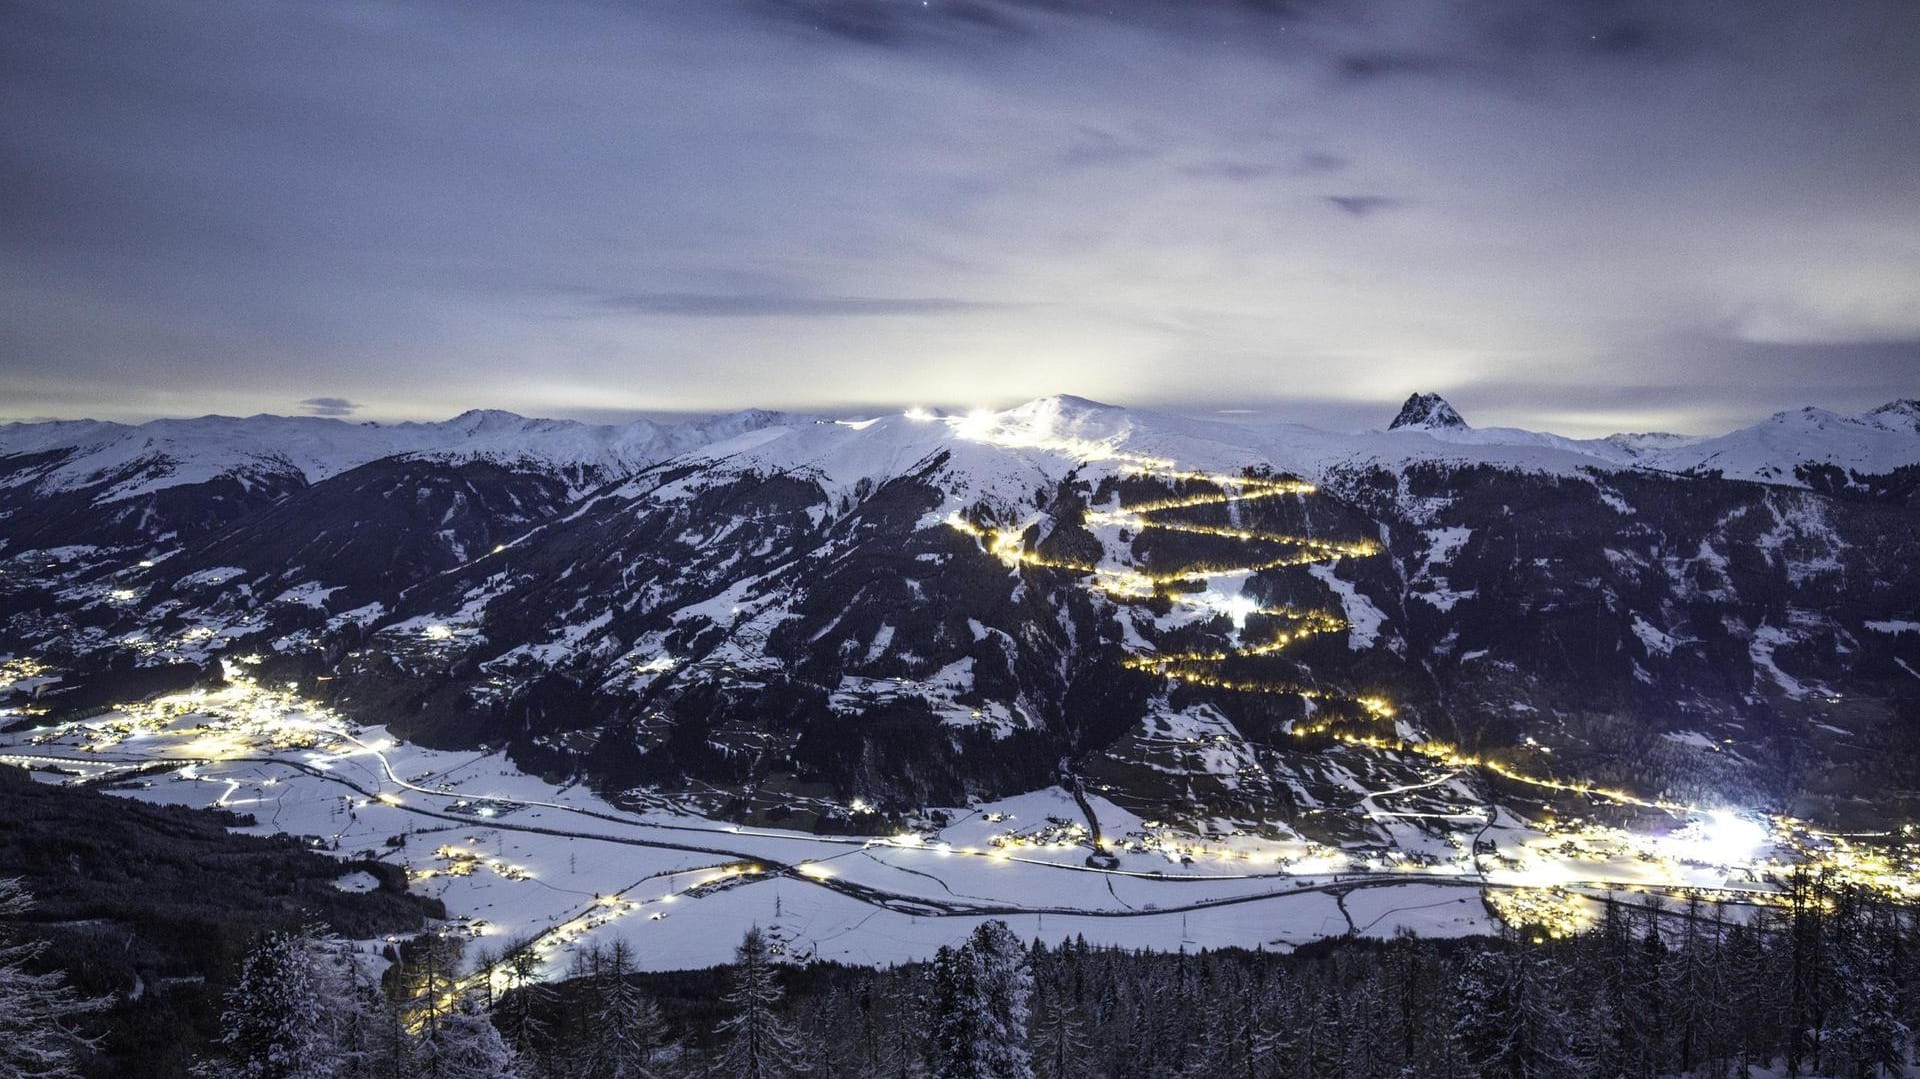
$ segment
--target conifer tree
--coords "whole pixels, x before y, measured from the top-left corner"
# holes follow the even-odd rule
[[[1857,896],[1842,904],[1842,917],[1837,919],[1836,976],[1840,1007],[1831,1034],[1833,1062],[1844,1062],[1846,1073],[1861,1077],[1903,1074],[1911,1032],[1902,1020],[1893,963],[1896,949],[1886,926],[1869,921],[1858,909]]]
[[[1546,961],[1518,947],[1475,953],[1466,962],[1457,982],[1458,1018],[1453,1033],[1463,1061],[1477,1079],[1561,1079],[1579,1074],[1580,1070],[1573,1054],[1567,1018],[1556,996],[1558,986]]]
[[[441,1015],[432,1032],[421,1039],[420,1058],[422,1073],[435,1079],[521,1079],[514,1054],[490,1019],[478,993],[467,993]]]
[[[978,1048],[984,1037],[984,1020],[979,1005],[981,997],[977,967],[968,949],[942,946],[936,953],[933,965],[933,1073],[934,1079],[970,1079],[981,1074],[982,1066],[978,1059]]]
[[[936,1079],[1032,1079],[1033,1069],[1026,1040],[1033,981],[1026,950],[1003,922],[992,921],[981,924],[960,948],[943,948],[936,958],[934,1004],[935,1057],[933,1073]]]
[[[459,964],[463,946],[457,938],[435,935],[428,935],[415,941],[396,972],[399,983],[399,1000],[406,1028],[424,1041],[431,1041],[437,1036],[440,1025],[461,1002],[459,987]]]
[[[589,997],[583,1043],[575,1059],[575,1073],[584,1079],[659,1079],[655,1062],[666,1041],[666,1028],[657,1004],[637,985],[630,944],[618,938],[610,946],[592,948],[586,965]]]
[[[225,1052],[202,1069],[208,1074],[233,1079],[330,1079],[338,1069],[322,1022],[326,1006],[307,940],[297,933],[276,932],[264,939],[244,960],[238,978],[225,997],[219,1042]]]
[[[495,1009],[494,1018],[502,1033],[530,1072],[539,1069],[527,1066],[539,1047],[547,1042],[550,1027],[542,1015],[555,999],[554,991],[540,976],[540,958],[528,940],[509,942],[499,968],[502,990],[499,1006]]]
[[[33,973],[28,966],[45,951],[45,943],[19,940],[14,925],[32,905],[32,898],[17,879],[0,879],[0,1076],[54,1079],[75,1075],[75,1057],[95,1045],[95,1040],[79,1033],[74,1022],[82,1015],[105,1008],[107,1001],[81,997],[66,985],[64,977],[57,972]]]
[[[749,929],[737,949],[731,987],[722,1000],[733,1012],[716,1030],[725,1040],[719,1059],[719,1073],[731,1079],[780,1079],[800,1073],[801,1057],[798,1046],[777,1012],[784,996],[762,931],[756,926]]]
[[[1084,1031],[1084,1024],[1071,1004],[1057,995],[1049,995],[1039,1005],[1033,1026],[1032,1064],[1037,1079],[1087,1079],[1091,1072],[1087,1058],[1089,1050]]]

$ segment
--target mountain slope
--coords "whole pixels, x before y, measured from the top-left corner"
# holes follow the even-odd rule
[[[507,742],[527,765],[583,774],[632,800],[671,797],[742,819],[833,818],[853,796],[908,808],[1067,782],[1094,785],[1143,817],[1378,842],[1385,826],[1326,810],[1351,796],[1355,776],[1417,784],[1457,746],[1538,773],[1592,776],[1644,791],[1855,814],[1865,784],[1896,802],[1920,756],[1920,631],[1920,533],[1896,486],[1821,486],[1807,461],[1910,461],[1920,440],[1899,404],[1853,419],[1781,420],[1700,443],[1650,436],[1588,441],[1468,425],[1441,399],[1415,397],[1421,417],[1385,431],[1344,434],[1199,421],[1054,396],[1002,411],[825,422],[753,412],[695,429],[675,453],[585,493],[569,471],[601,437],[471,416],[453,449],[392,456],[281,492],[142,568],[109,551],[0,579],[6,642],[84,673],[129,650],[152,664],[246,654],[352,711],[433,743]],[[1730,461],[1742,447],[1741,469],[1795,482],[1749,483],[1691,462]],[[543,447],[544,471],[512,467],[519,438]]]
[[[332,418],[263,416],[159,420],[134,427],[89,421],[0,426],[0,540],[15,549],[75,542],[158,543],[202,534],[310,485],[378,460],[403,456],[453,465],[474,461],[562,480],[572,495],[586,491],[695,446],[774,419],[757,410],[669,428],[643,419],[620,427],[534,419],[496,411],[473,411],[440,423],[352,424]]]

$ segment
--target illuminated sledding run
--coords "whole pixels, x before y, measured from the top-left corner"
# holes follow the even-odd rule
[[[1195,685],[1235,692],[1297,695],[1311,700],[1352,703],[1374,719],[1392,719],[1395,707],[1382,696],[1357,696],[1292,682],[1229,677],[1221,672],[1234,660],[1274,654],[1306,638],[1348,629],[1348,621],[1331,613],[1261,605],[1237,596],[1223,606],[1216,592],[1190,592],[1179,585],[1383,553],[1380,545],[1370,540],[1333,541],[1316,537],[1199,523],[1159,516],[1177,510],[1314,494],[1318,488],[1301,480],[1182,470],[1173,461],[1110,451],[1096,456],[1122,461],[1118,474],[1175,482],[1205,482],[1216,490],[1086,511],[1085,524],[1090,528],[1109,526],[1132,531],[1159,530],[1216,537],[1285,548],[1287,553],[1242,563],[1197,566],[1177,572],[1150,574],[1132,567],[1104,565],[1045,555],[1027,546],[1027,528],[985,528],[954,512],[946,524],[979,540],[990,554],[1009,566],[1059,570],[1089,577],[1088,586],[1126,602],[1160,597],[1174,605],[1229,615],[1240,628],[1255,614],[1278,621],[1283,626],[1260,643],[1228,648],[1129,656],[1125,666]],[[1447,743],[1358,733],[1323,723],[1312,725],[1293,724],[1288,732],[1296,736],[1324,736],[1349,745],[1416,754],[1452,768],[1480,768],[1514,782],[1560,792],[1586,795],[1644,808],[1683,814],[1703,812],[1697,805],[1642,797],[1622,790],[1522,773],[1504,762],[1465,753]]]
[[[1221,673],[1231,660],[1271,655],[1309,637],[1347,630],[1347,620],[1327,612],[1284,606],[1264,606],[1238,595],[1223,603],[1215,592],[1193,592],[1177,586],[1222,578],[1245,577],[1265,571],[1379,554],[1382,548],[1371,540],[1333,541],[1317,537],[1201,523],[1163,516],[1175,511],[1316,493],[1317,487],[1301,480],[1186,471],[1157,458],[1129,457],[1119,474],[1173,482],[1203,482],[1217,490],[1121,505],[1115,510],[1088,510],[1084,519],[1088,528],[1113,527],[1137,533],[1152,530],[1221,538],[1281,549],[1286,552],[1241,563],[1204,565],[1153,575],[1131,567],[1117,567],[1045,556],[1027,547],[1024,529],[986,529],[954,513],[947,524],[981,540],[990,554],[1010,566],[1060,570],[1090,576],[1089,586],[1117,599],[1132,601],[1160,597],[1177,606],[1229,615],[1239,629],[1254,615],[1280,623],[1280,627],[1258,643],[1228,648],[1131,656],[1124,665],[1195,685],[1232,691],[1296,695],[1315,700],[1351,702],[1378,719],[1392,717],[1393,708],[1378,696],[1357,697],[1291,682],[1236,679]]]

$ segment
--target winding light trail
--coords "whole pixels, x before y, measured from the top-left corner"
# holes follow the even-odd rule
[[[1201,564],[1176,572],[1151,574],[1129,566],[1114,566],[1046,556],[1026,543],[1027,528],[990,527],[955,513],[946,518],[949,526],[980,541],[988,553],[1011,567],[1058,570],[1092,577],[1087,586],[1123,603],[1158,597],[1182,608],[1232,616],[1238,633],[1248,617],[1258,615],[1284,623],[1263,641],[1226,648],[1130,656],[1122,662],[1130,669],[1149,671],[1180,682],[1234,692],[1295,695],[1315,701],[1340,701],[1356,705],[1375,721],[1393,718],[1396,709],[1385,697],[1349,695],[1299,683],[1228,678],[1220,672],[1231,660],[1274,654],[1304,639],[1349,628],[1348,620],[1328,612],[1222,601],[1215,592],[1191,592],[1176,585],[1383,553],[1374,540],[1333,541],[1315,537],[1162,518],[1168,512],[1205,506],[1231,506],[1252,501],[1317,493],[1315,485],[1298,480],[1184,470],[1172,461],[1109,451],[1087,459],[1120,459],[1120,475],[1156,479],[1168,484],[1204,483],[1216,490],[1119,505],[1114,510],[1086,510],[1084,522],[1089,528],[1111,527],[1138,532],[1156,529],[1292,549],[1286,554],[1264,555],[1250,551],[1246,560],[1224,564]],[[1456,770],[1474,767],[1511,781],[1557,792],[1603,798],[1622,804],[1680,814],[1704,813],[1697,805],[1640,796],[1623,790],[1526,774],[1505,763],[1466,753],[1446,743],[1357,733],[1324,721],[1312,725],[1290,724],[1286,732],[1296,737],[1323,735],[1347,745],[1421,756]]]
[[[1239,630],[1252,615],[1280,621],[1282,626],[1257,643],[1224,649],[1131,656],[1122,662],[1129,667],[1204,686],[1353,702],[1377,718],[1391,717],[1393,708],[1382,698],[1347,696],[1300,684],[1277,682],[1237,682],[1221,676],[1220,669],[1231,659],[1273,654],[1309,637],[1348,629],[1348,621],[1330,613],[1283,606],[1259,606],[1249,600],[1223,602],[1215,592],[1195,593],[1172,587],[1184,583],[1253,575],[1266,570],[1335,561],[1342,557],[1374,555],[1382,549],[1371,540],[1333,541],[1309,536],[1203,524],[1163,515],[1180,510],[1310,494],[1318,488],[1299,480],[1182,471],[1169,462],[1133,457],[1120,474],[1177,483],[1207,483],[1217,490],[1118,505],[1114,510],[1088,510],[1083,521],[1090,528],[1108,527],[1137,532],[1156,530],[1216,537],[1288,550],[1224,564],[1198,564],[1176,572],[1151,574],[1130,566],[1113,566],[1043,555],[1025,543],[1026,528],[993,528],[977,524],[956,513],[947,518],[948,525],[981,541],[989,553],[1009,566],[1059,570],[1092,577],[1089,586],[1118,600],[1134,601],[1158,596],[1195,611],[1229,614]]]

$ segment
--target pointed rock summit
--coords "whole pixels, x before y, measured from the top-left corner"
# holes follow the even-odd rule
[[[1419,430],[1468,429],[1469,425],[1447,401],[1438,395],[1415,393],[1409,397],[1391,424],[1389,430],[1408,428]]]

